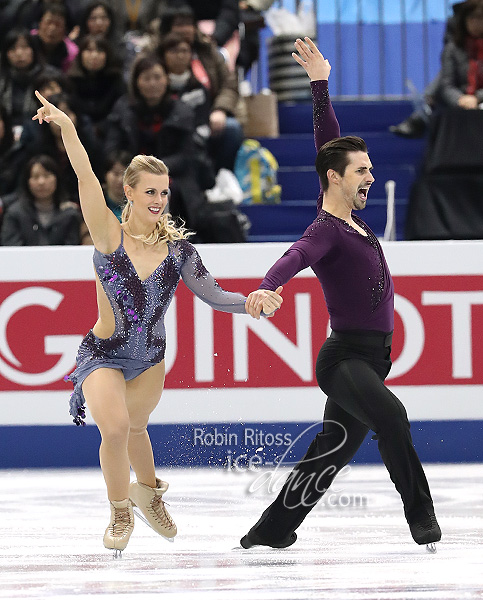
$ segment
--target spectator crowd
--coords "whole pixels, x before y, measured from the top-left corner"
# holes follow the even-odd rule
[[[81,2],[70,0],[0,0],[0,245],[52,245],[92,243],[80,213],[76,178],[67,158],[58,127],[53,124],[39,125],[31,119],[39,105],[33,91],[37,90],[72,118],[98,177],[103,181],[107,204],[119,218],[124,201],[122,174],[135,154],[152,154],[164,161],[169,168],[171,195],[169,207],[171,214],[197,233],[195,242],[217,241],[205,192],[214,186],[217,172],[222,168],[233,170],[235,157],[243,139],[243,130],[236,117],[238,101],[238,73],[245,73],[257,56],[257,35],[239,35],[240,23],[245,21],[263,26],[262,11],[272,3],[268,0],[205,0],[201,2],[194,0],[93,0]]]

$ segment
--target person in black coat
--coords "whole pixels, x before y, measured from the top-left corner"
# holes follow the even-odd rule
[[[22,126],[24,119],[29,118],[38,105],[33,96],[33,84],[37,77],[46,73],[52,74],[57,71],[52,67],[45,65],[42,60],[32,37],[27,29],[13,29],[7,33],[2,42],[0,54],[0,97],[12,120],[13,126]]]
[[[79,43],[79,53],[76,57],[67,75],[73,91],[74,100],[80,113],[89,117],[99,137],[103,137],[105,133],[106,120],[117,100],[125,93],[126,89],[121,70],[114,60],[114,50],[106,39],[92,35],[85,35]]]
[[[171,179],[171,188],[170,213],[176,217],[181,217],[189,228],[197,229],[202,208],[206,202],[198,182],[200,171],[197,161],[193,143],[194,125],[194,115],[191,108],[179,100],[172,100],[167,93],[168,79],[160,58],[152,53],[138,56],[133,65],[130,80],[130,92],[117,101],[108,119],[107,135],[104,148],[106,155],[114,151],[128,150],[132,155],[141,154],[151,154],[164,161],[168,167]]]
[[[27,164],[21,179],[17,198],[8,208],[4,217],[1,233],[1,243],[6,246],[77,245],[81,243],[81,230],[82,220],[79,207],[66,197],[61,186],[61,180],[60,171],[56,162],[50,156],[40,155],[31,159]]]

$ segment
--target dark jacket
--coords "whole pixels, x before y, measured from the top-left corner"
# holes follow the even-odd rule
[[[156,137],[155,146],[148,151],[166,163],[172,176],[182,175],[189,166],[192,149],[192,138],[194,130],[194,116],[191,108],[180,101],[170,101],[164,103],[160,109],[162,116],[161,128]],[[115,151],[126,150],[134,155],[145,152],[146,148],[142,148],[142,136],[139,126],[140,118],[148,123],[148,115],[153,112],[149,107],[134,101],[126,94],[117,101],[108,119],[108,127],[105,145],[105,154]]]
[[[14,192],[17,186],[19,176],[22,170],[23,162],[23,157],[21,152],[19,143],[15,143],[12,147],[5,151],[0,153],[0,197]]]
[[[442,65],[440,91],[440,96],[443,103],[448,106],[457,106],[459,98],[466,93],[468,82],[468,75],[469,61],[467,52],[455,44],[451,40],[444,48],[442,56]],[[479,103],[483,102],[483,89],[479,89],[475,94]]]
[[[64,203],[56,212],[50,225],[46,229],[40,224],[35,208],[26,198],[19,198],[9,206],[4,216],[1,233],[1,241],[3,246],[34,246],[57,245],[80,245],[80,228],[81,218],[80,209],[74,204],[70,202]]]
[[[121,72],[116,70],[103,70],[95,74],[88,73],[74,64],[69,71],[68,78],[72,85],[74,98],[78,111],[88,116],[95,125],[107,118],[115,103],[126,91],[126,87]]]

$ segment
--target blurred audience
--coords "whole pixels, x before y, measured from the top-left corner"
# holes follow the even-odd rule
[[[192,49],[191,66],[191,71],[194,77],[206,88],[211,105],[209,118],[210,134],[208,146],[216,171],[222,168],[233,170],[236,154],[243,139],[243,132],[240,124],[234,116],[239,98],[237,76],[228,70],[224,60],[211,40],[197,29],[194,13],[189,6],[182,6],[178,8],[167,9],[163,15],[160,27],[160,44],[169,32],[178,32]],[[158,46],[157,53],[162,52],[162,46]]]
[[[40,213],[38,228],[31,224],[32,235],[42,244],[54,234],[49,230],[50,217],[60,219],[60,213],[68,215],[73,206],[64,203],[64,197],[58,202],[61,181],[69,201],[77,202],[78,192],[76,179],[67,159],[59,128],[52,124],[42,127],[31,120],[38,106],[34,90],[51,99],[73,118],[98,176],[103,179],[107,204],[117,216],[123,203],[122,174],[132,155],[139,153],[153,154],[164,160],[170,169],[172,194],[169,211],[199,233],[197,239],[202,242],[210,212],[204,192],[214,186],[216,172],[223,167],[233,170],[236,154],[243,139],[242,127],[235,117],[239,97],[237,74],[229,69],[221,49],[233,35],[237,38],[240,12],[238,0],[209,0],[202,2],[163,0],[82,0],[0,0],[0,143],[0,196],[4,214],[8,213],[6,237],[11,240],[14,219],[22,212]],[[22,166],[38,155],[43,155],[42,160],[32,166],[32,186],[17,192]],[[35,180],[41,181],[41,191],[48,187],[45,181],[55,181],[56,193],[45,203],[35,196]],[[201,32],[197,25],[206,21],[212,24],[209,35]],[[44,165],[46,156],[56,164],[56,174]],[[242,11],[259,10],[242,3]],[[271,0],[249,0],[263,3]],[[206,242],[214,236],[206,234]]]

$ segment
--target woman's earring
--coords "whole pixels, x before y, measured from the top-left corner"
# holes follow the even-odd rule
[[[129,200],[129,204],[132,208],[133,202],[132,200]]]

